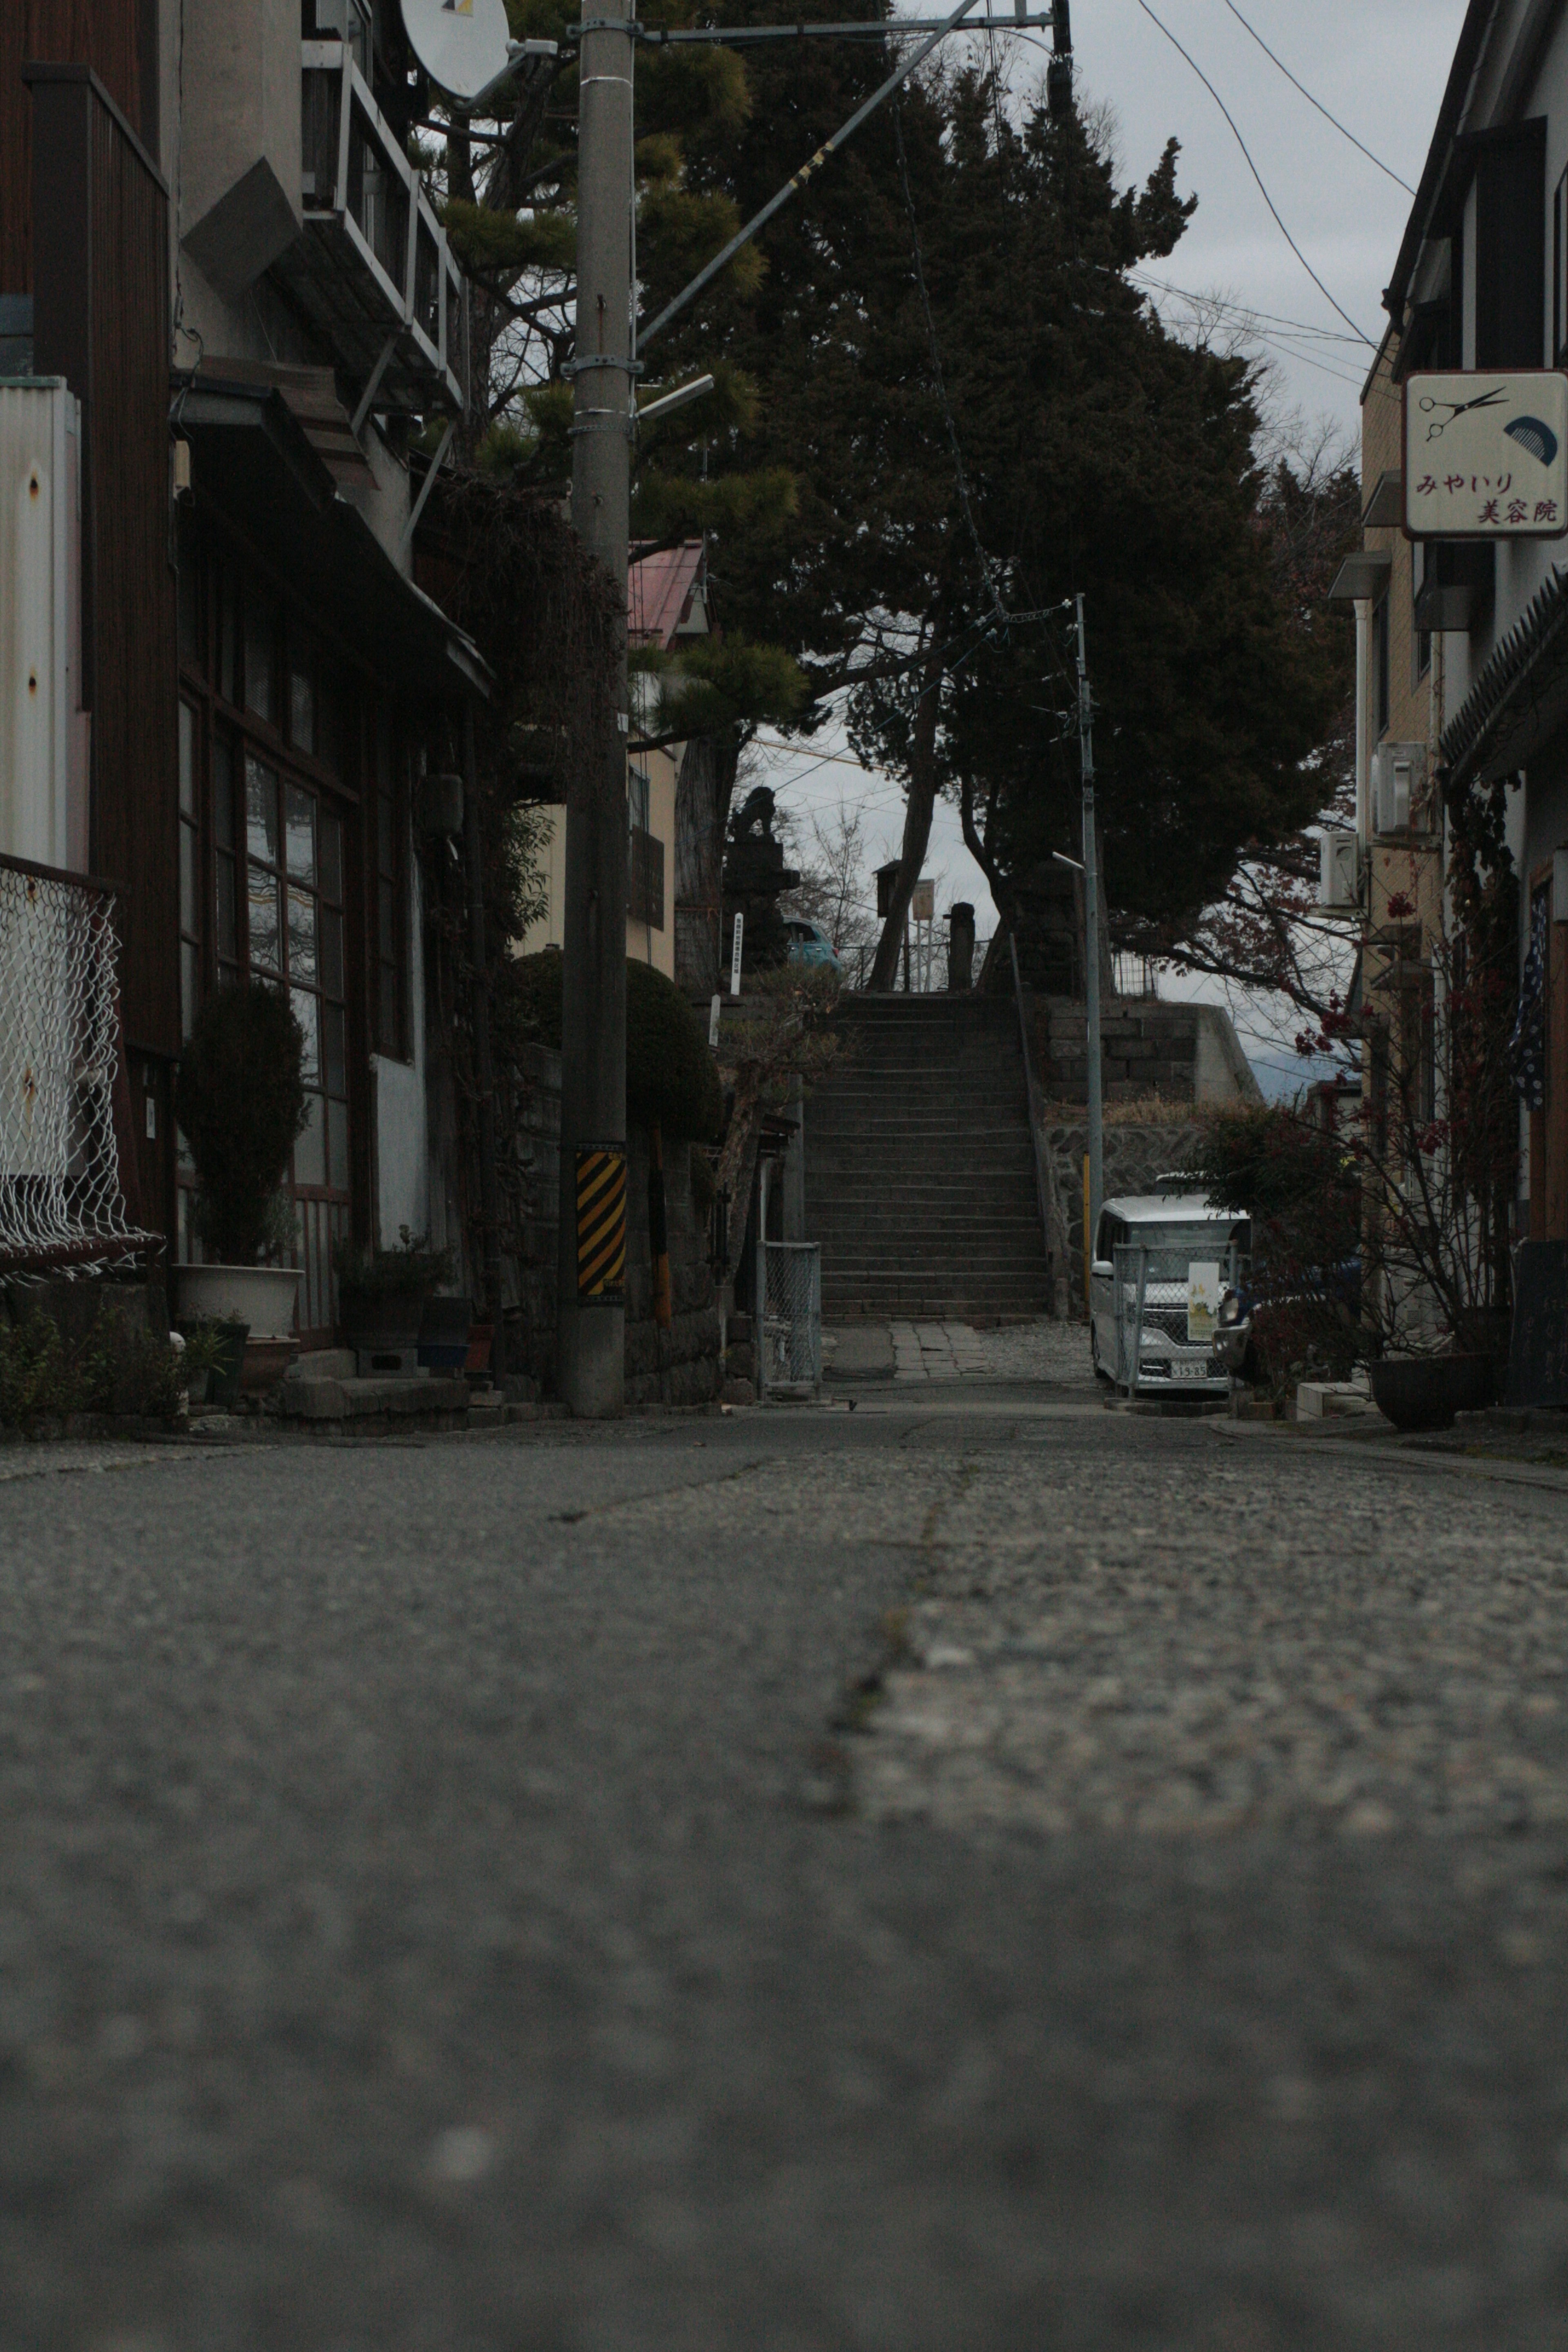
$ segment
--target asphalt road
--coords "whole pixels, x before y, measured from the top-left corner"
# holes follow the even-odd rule
[[[142,1454],[117,1467],[0,1479],[0,2347],[16,2352],[1001,2352],[1568,2346],[1568,1480],[1404,1463],[1100,1412],[1086,1397],[980,1387],[810,1412],[513,1433],[492,1441]]]

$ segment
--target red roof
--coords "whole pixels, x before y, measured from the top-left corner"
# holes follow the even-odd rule
[[[702,576],[704,541],[695,538],[633,562],[628,570],[628,635],[633,641],[653,642],[668,650],[679,629],[689,619],[694,593]]]

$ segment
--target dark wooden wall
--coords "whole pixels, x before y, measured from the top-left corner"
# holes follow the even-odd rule
[[[158,0],[0,0],[0,294],[32,291],[32,108],[21,68],[29,61],[90,65],[131,126],[155,158],[158,152]]]
[[[87,697],[92,718],[91,868],[120,885],[124,1020],[128,1050],[163,1056],[178,1054],[178,812],[175,604],[170,539],[167,199],[162,182],[101,85],[86,67],[55,66],[30,69],[34,108],[35,369],[66,377],[83,403],[83,633]]]

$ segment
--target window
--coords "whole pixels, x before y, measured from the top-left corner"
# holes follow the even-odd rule
[[[188,1039],[194,1027],[200,992],[201,974],[201,835],[196,761],[197,712],[188,701],[181,698],[178,716],[180,984],[182,1039]]]
[[[313,757],[318,750],[317,703],[312,650],[297,624],[290,625],[289,635],[289,738],[294,749]]]
[[[665,929],[665,844],[652,834],[650,824],[650,780],[647,771],[632,768],[628,781],[628,919],[651,929]]]
[[[215,733],[212,750],[213,788],[213,828],[215,856],[215,945],[219,982],[237,978],[241,956],[239,928],[237,847],[240,830],[236,814],[236,755],[233,741],[224,733]]]
[[[1484,134],[1476,142],[1475,365],[1478,369],[1540,367],[1544,362],[1546,247],[1545,121],[1540,118],[1504,131]]]
[[[404,875],[405,860],[406,810],[399,777],[390,715],[383,710],[375,721],[375,791],[374,809],[377,985],[375,1010],[377,1051],[392,1058],[407,1059]]]
[[[1390,646],[1390,604],[1386,591],[1374,606],[1373,617],[1372,680],[1374,738],[1380,739],[1387,732],[1391,715]]]
[[[275,672],[277,643],[277,612],[272,599],[257,581],[247,579],[243,604],[244,622],[244,681],[245,707],[258,719],[271,723],[275,719]]]

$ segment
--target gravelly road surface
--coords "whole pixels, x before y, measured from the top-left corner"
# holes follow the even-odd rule
[[[496,1442],[257,1451],[0,1482],[0,2347],[34,2352],[1077,2352],[1568,2346],[1568,1486],[1102,1413],[1081,1393],[971,1387],[837,1412],[522,1433]]]

